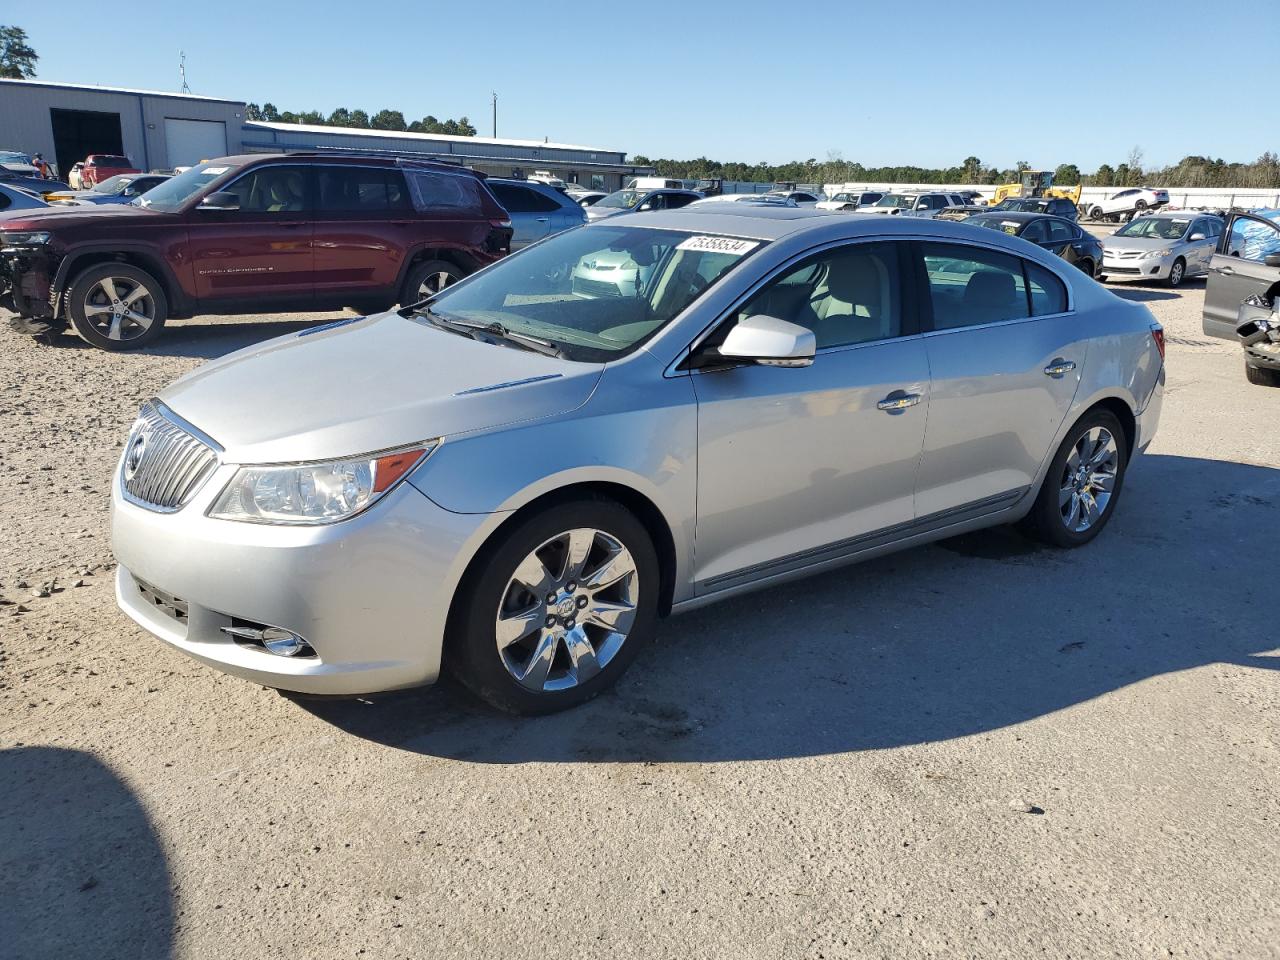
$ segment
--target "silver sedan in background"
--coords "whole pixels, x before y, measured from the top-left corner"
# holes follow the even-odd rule
[[[1179,287],[1186,277],[1206,274],[1223,228],[1223,218],[1194,212],[1163,212],[1135,218],[1103,240],[1103,260],[1098,279],[1137,279],[1163,282],[1171,287]]]
[[[1120,299],[1047,252],[1010,236],[957,223],[835,215],[788,207],[729,204],[619,217],[549,238],[401,311],[340,321],[245,349],[193,371],[146,404],[125,445],[111,497],[118,604],[144,628],[202,663],[259,683],[297,691],[356,694],[433,682],[444,665],[488,703],[516,713],[544,713],[580,703],[613,684],[653,637],[657,618],[797,577],[990,525],[1016,522],[1049,545],[1078,548],[1096,537],[1116,511],[1127,469],[1156,433],[1164,384],[1163,332],[1146,307]],[[582,269],[609,264],[629,279],[581,294]]]

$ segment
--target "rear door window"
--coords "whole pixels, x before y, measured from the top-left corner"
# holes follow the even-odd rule
[[[1077,232],[1067,223],[1062,221],[1054,220],[1048,222],[1048,226],[1049,240],[1056,243],[1065,243],[1073,241],[1077,238]]]
[[[926,242],[921,245],[928,280],[934,330],[954,329],[1006,320],[1026,318],[1031,316],[1020,257],[973,246]]]
[[[533,189],[514,184],[490,183],[489,186],[499,201],[509,213],[528,213],[551,212],[559,209],[559,205],[552,199]]]
[[[697,198],[690,194],[669,194],[667,197],[667,209],[676,209],[687,205]]]
[[[1048,241],[1048,230],[1045,221],[1041,220],[1036,220],[1027,224],[1020,235],[1022,238],[1034,243],[1044,243]]]
[[[396,169],[357,166],[345,167],[326,167],[318,169],[319,208],[326,212],[363,213],[379,213],[410,210],[411,204],[403,174]]]

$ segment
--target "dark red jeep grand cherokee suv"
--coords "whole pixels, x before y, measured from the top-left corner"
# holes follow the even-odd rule
[[[23,333],[51,338],[64,330],[68,320],[85,340],[103,349],[130,349],[154,339],[168,319],[208,313],[255,313],[330,310],[350,306],[368,313],[416,301],[508,253],[512,231],[508,215],[486,187],[483,174],[443,164],[382,158],[294,154],[239,156],[205,162],[151,190],[128,205],[53,208],[0,215],[0,307],[12,310],[11,327]]]

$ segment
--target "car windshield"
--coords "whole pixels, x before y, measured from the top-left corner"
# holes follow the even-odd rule
[[[14,151],[0,151],[0,164],[7,163],[14,163],[27,165],[31,165],[31,158],[24,154]]]
[[[989,217],[979,216],[968,218],[966,222],[982,227],[1003,232],[1010,235],[1017,235],[1022,224],[1017,221],[1009,220],[997,217]]]
[[[831,198],[834,202],[852,202],[858,200],[855,195],[847,193],[840,193]]]
[[[116,175],[103,181],[92,188],[91,192],[98,194],[115,194],[124,188],[134,178],[124,175]]]
[[[915,204],[916,197],[912,195],[894,194],[887,194],[875,202],[874,206],[883,207],[910,208]]]
[[[213,161],[200,164],[157,185],[131,202],[134,205],[165,212],[174,212],[214,180],[238,168],[237,165],[221,161]]]
[[[1131,221],[1115,232],[1114,236],[1172,240],[1181,238],[1190,224],[1191,218],[1142,217]]]
[[[766,245],[762,241],[677,231],[601,225],[567,231],[507,258],[410,310],[425,322],[462,324],[550,342],[569,360],[602,363],[627,353],[664,327],[747,256]]]
[[[640,191],[625,189],[612,193],[598,201],[597,206],[630,209],[634,208],[648,193]]]

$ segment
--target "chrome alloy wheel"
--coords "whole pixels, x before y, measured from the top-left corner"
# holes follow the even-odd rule
[[[107,276],[91,287],[84,297],[83,308],[86,321],[105,338],[118,341],[132,340],[146,333],[154,323],[156,306],[153,294],[144,284],[132,278]]]
[[[1110,431],[1100,426],[1094,426],[1079,438],[1065,462],[1060,483],[1059,505],[1063,522],[1071,532],[1082,533],[1090,529],[1102,516],[1108,508],[1116,484],[1119,461],[1118,447]]]
[[[436,273],[428,274],[420,284],[418,292],[419,299],[425,299],[439,292],[454,282],[454,278],[447,272],[441,271]]]
[[[502,595],[495,623],[497,649],[506,669],[520,685],[537,693],[570,689],[593,678],[614,658],[625,642],[636,617],[640,578],[632,555],[618,539],[600,530],[581,528],[556,535],[535,549],[518,565]]]

